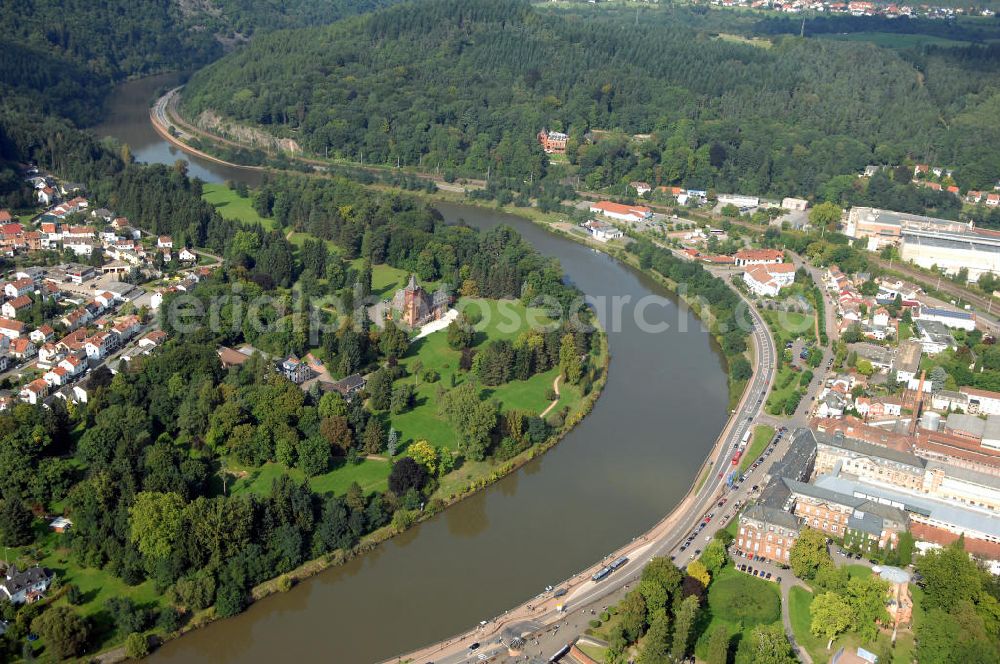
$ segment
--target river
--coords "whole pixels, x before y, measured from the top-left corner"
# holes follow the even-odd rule
[[[597,309],[610,338],[611,362],[606,388],[591,413],[550,452],[478,494],[341,567],[321,573],[291,590],[256,603],[240,616],[215,623],[165,645],[151,657],[160,663],[309,661],[317,659],[341,663],[372,662],[437,641],[497,615],[587,567],[653,525],[682,498],[727,418],[727,389],[723,358],[706,331],[655,282],[604,254],[552,234],[522,218],[470,206],[439,203],[443,217],[485,229],[503,223],[514,227],[543,253],[559,259],[569,280],[591,297],[628,297],[619,326],[612,325],[605,310]],[[167,80],[162,77],[124,84],[109,102],[111,114],[96,132],[128,142],[137,160],[170,163],[181,157],[190,161],[190,173],[210,182],[240,179],[254,185],[260,174],[193,158],[168,145],[150,127],[146,110],[153,94]],[[633,314],[635,301],[654,294],[667,299],[664,305],[647,308],[646,320],[669,322],[670,330],[655,334],[641,331]]]

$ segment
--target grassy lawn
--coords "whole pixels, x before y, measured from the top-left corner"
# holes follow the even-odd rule
[[[308,479],[309,485],[315,492],[323,494],[331,493],[344,494],[353,482],[357,482],[365,493],[386,490],[390,466],[387,462],[367,459],[356,465],[343,464],[343,460],[338,460],[342,465],[326,473]],[[253,470],[245,477],[233,483],[230,487],[231,494],[251,493],[259,495],[266,495],[270,492],[273,481],[278,477],[286,474],[297,482],[301,482],[305,477],[301,470],[288,468],[278,463],[267,463],[259,469]]]
[[[878,652],[883,649],[889,650],[890,637],[886,634],[880,633],[875,643],[864,642],[857,633],[848,633],[838,636],[829,650],[825,639],[813,636],[810,631],[811,621],[810,607],[815,595],[800,587],[792,587],[789,596],[789,606],[790,618],[796,641],[808,651],[814,662],[828,661],[831,655],[843,646],[848,652],[860,646]],[[906,662],[914,661],[915,644],[912,630],[904,630],[898,633],[893,655],[893,661]],[[919,589],[911,585],[915,607],[914,618],[915,624],[921,617]],[[848,565],[848,572],[853,577],[871,573],[869,569],[859,565]]]
[[[766,425],[758,425],[755,428],[751,442],[745,451],[740,463],[739,470],[740,474],[743,474],[761,454],[775,434],[774,427]]]
[[[259,224],[271,231],[278,227],[273,219],[261,217],[253,207],[252,200],[246,197],[242,197],[222,183],[208,183],[203,186],[203,199],[214,206],[219,212],[222,217],[226,219]]]
[[[742,632],[745,637],[756,625],[768,625],[781,622],[781,598],[777,584],[759,579],[740,572],[730,565],[724,568],[711,582],[708,593],[708,604],[711,620],[704,628],[696,643],[695,652],[699,659],[706,659],[709,635],[714,631],[717,625],[724,625],[732,636]]]
[[[577,646],[581,651],[592,659],[597,662],[604,662],[605,655],[607,651],[607,648],[585,642],[578,642]]]
[[[448,389],[452,382],[459,386],[469,374],[459,371],[460,352],[448,347],[446,331],[440,331],[418,340],[412,344],[406,357],[399,362],[412,374],[413,365],[419,360],[423,372],[434,370],[441,378],[435,383],[416,381],[415,406],[411,411],[391,416],[391,424],[398,431],[402,445],[423,439],[434,445],[457,450],[458,440],[450,425],[439,413],[438,386]],[[477,309],[483,314],[481,324],[477,326],[477,348],[491,340],[513,339],[527,328],[525,307],[516,301],[479,301],[461,300],[458,309]],[[503,410],[514,409],[540,413],[550,404],[546,395],[559,371],[554,368],[523,381],[516,380],[500,386],[484,388],[484,396],[500,401]],[[576,386],[561,386],[559,406],[578,406],[582,395]],[[399,380],[413,382],[415,378],[411,375]]]
[[[833,651],[826,651],[826,643],[822,638],[813,636],[810,630],[811,624],[810,606],[814,598],[814,594],[801,587],[796,586],[791,588],[789,592],[789,615],[796,641],[807,650],[814,662],[822,662],[828,660]]]
[[[787,362],[781,357],[786,343],[795,341],[799,336],[809,339],[814,338],[814,315],[794,312],[781,312],[764,310],[760,313],[768,323],[774,337],[778,354],[778,369],[774,385],[766,403],[766,411],[772,415],[781,414],[784,403],[799,389],[799,379],[802,373],[792,368],[795,361],[801,361],[794,357],[792,363]]]
[[[82,568],[71,558],[69,549],[65,546],[67,537],[50,531],[39,521],[35,527],[40,532],[32,546],[9,550],[10,558],[24,567],[35,564],[48,568],[54,572],[61,587],[71,583],[80,589],[83,599],[82,603],[72,608],[76,612],[93,620],[94,630],[94,643],[102,648],[124,640],[124,634],[116,635],[109,615],[104,610],[105,604],[111,597],[129,597],[139,606],[154,607],[163,604],[163,597],[156,589],[153,581],[149,580],[131,587],[111,573],[100,569]],[[69,605],[65,597],[55,600],[54,605]]]

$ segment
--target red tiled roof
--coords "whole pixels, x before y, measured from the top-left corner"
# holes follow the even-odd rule
[[[635,214],[639,216],[645,216],[651,213],[650,208],[642,206],[632,206],[620,204],[608,201],[602,201],[594,204],[592,207],[605,212],[610,212],[620,214]]]

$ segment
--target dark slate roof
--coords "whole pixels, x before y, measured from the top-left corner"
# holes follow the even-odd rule
[[[743,513],[743,518],[759,521],[767,524],[785,528],[791,530],[798,531],[799,527],[799,523],[797,518],[789,512],[760,504],[756,504],[748,508]]]
[[[817,439],[815,433],[810,429],[804,427],[795,430],[792,435],[791,443],[788,450],[783,457],[772,464],[769,473],[771,477],[789,478],[801,481],[807,478],[811,473],[816,454],[816,443]]]
[[[36,566],[20,572],[14,566],[9,572],[3,583],[9,595],[12,596],[41,581],[51,578],[52,574],[47,568],[41,568]]]
[[[911,453],[903,452],[887,447],[876,445],[863,441],[845,436],[840,432],[831,434],[824,432],[817,432],[814,437],[817,442],[854,452],[861,456],[876,457],[919,468],[923,468],[926,464],[925,460]]]

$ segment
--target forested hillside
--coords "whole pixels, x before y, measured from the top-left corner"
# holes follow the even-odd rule
[[[298,140],[308,151],[379,162],[457,169],[462,174],[481,177],[488,173],[524,178],[543,176],[548,161],[536,146],[535,133],[544,126],[570,133],[570,155],[589,187],[609,186],[629,178],[775,194],[812,193],[833,176],[860,171],[866,163],[898,163],[906,157],[942,161],[970,175],[967,186],[982,186],[1000,170],[997,157],[971,145],[953,123],[990,97],[989,79],[938,57],[944,83],[927,79],[938,74],[931,66],[918,67],[895,52],[868,44],[779,37],[767,48],[715,38],[666,12],[647,12],[638,25],[622,14],[548,11],[518,0],[431,0],[399,6],[318,28],[266,36],[197,73],[185,92],[186,111],[192,118],[208,109]],[[624,137],[588,144],[588,132],[597,129],[654,135],[636,149]],[[952,90],[961,83],[960,96],[935,94],[937,84]],[[991,134],[994,130],[976,121],[975,130]]]
[[[194,2],[185,0],[100,0],[5,0],[0,6],[0,35],[4,36],[0,54],[0,106],[23,102],[20,107],[65,116],[82,125],[98,121],[110,82],[167,70],[193,70],[223,55],[226,48],[255,34],[283,28],[317,25],[395,2],[391,0],[209,0]]]

